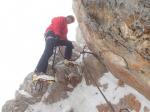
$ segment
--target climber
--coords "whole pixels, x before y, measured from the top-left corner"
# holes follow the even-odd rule
[[[67,25],[73,23],[75,20],[74,16],[70,15],[65,17],[64,16],[54,17],[51,22],[51,23],[47,28],[44,35],[46,43],[44,52],[43,53],[40,59],[34,72],[34,73],[38,74],[42,73],[46,74],[46,72],[48,65],[48,61],[51,56],[52,56],[54,47],[59,46],[66,46],[65,51],[65,57],[64,55],[65,60],[64,62],[70,61],[72,54],[72,49],[74,48],[72,42],[67,39],[67,34],[68,30]]]

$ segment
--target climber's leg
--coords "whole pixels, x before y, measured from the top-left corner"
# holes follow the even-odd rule
[[[72,49],[74,48],[72,42],[67,40],[60,40],[59,43],[61,46],[66,46],[65,50],[65,54],[64,58],[68,60],[70,60],[72,55]]]
[[[41,57],[35,70],[35,72],[40,73],[41,72],[46,73],[46,72],[48,65],[48,61],[50,57],[51,57],[53,53],[53,49],[55,45],[55,41],[56,41],[54,37],[50,38],[47,38],[46,41],[45,49]]]

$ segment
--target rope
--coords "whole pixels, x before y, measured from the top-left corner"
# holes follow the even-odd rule
[[[106,102],[110,107],[112,111],[113,112],[115,112],[115,110],[112,105],[107,99],[102,91],[99,87],[95,80],[90,72],[88,72],[96,86],[99,91],[105,100]],[[81,54],[75,59],[73,60],[77,60],[81,55],[82,53],[83,55],[83,63],[84,61],[84,54],[86,53],[94,55],[94,57],[97,57],[97,55],[91,52],[86,51],[84,50],[86,46],[84,46],[83,51],[79,53]],[[59,51],[62,57],[64,58],[64,57],[60,49],[60,48],[59,46]],[[84,62],[86,69],[87,70],[86,64]],[[54,57],[54,59],[55,59],[55,58]]]
[[[55,47],[53,60],[52,65],[52,70],[54,70],[55,59],[56,55],[57,47]]]
[[[130,112],[128,108],[123,108],[125,109],[120,109],[120,111],[119,112],[125,111]]]
[[[87,67],[84,60],[84,54],[86,53],[91,54],[95,57],[97,57],[97,55],[91,52],[88,52],[84,50],[86,48],[84,47],[82,52],[80,53],[83,54],[83,62],[88,74],[89,74],[96,86],[100,93],[103,97],[108,105],[112,111],[113,112],[115,112],[115,110],[112,104],[110,104],[112,103],[108,101],[108,100],[102,91],[99,87],[97,83],[93,77],[93,76],[90,71],[88,71]],[[125,111],[130,112],[128,108],[123,108],[122,110],[121,108],[119,112]]]
[[[108,104],[112,111],[113,112],[115,112],[115,110],[112,105],[107,99],[103,92],[102,91],[99,87],[97,83],[93,77],[93,76],[90,71],[88,71],[87,67],[84,61],[84,56],[83,54],[83,59],[84,65],[86,69],[88,72],[87,72],[90,76],[95,84],[97,88],[105,100],[107,104]]]
[[[79,56],[73,59],[70,59],[70,61],[75,61],[82,55],[80,54]],[[62,52],[61,53],[60,45],[59,47],[59,51],[62,57],[65,59],[65,58]]]
[[[86,46],[84,46],[83,51],[79,53],[81,54],[76,58],[71,60],[72,61],[74,61],[78,59],[81,55],[82,53],[83,55],[83,62],[87,71],[87,72],[90,76],[95,84],[100,93],[103,97],[106,102],[112,111],[113,112],[115,112],[115,110],[112,104],[110,104],[112,103],[108,101],[108,100],[102,91],[93,77],[93,76],[90,71],[88,71],[87,67],[84,61],[84,54],[86,53],[91,54],[95,57],[97,58],[97,55],[91,52],[86,51],[84,50]],[[54,64],[56,52],[56,47],[55,49],[54,56],[53,60],[52,69],[54,69]],[[128,108],[123,108],[122,110],[121,108],[119,112],[125,111],[130,112]],[[59,46],[59,51],[62,57],[65,59],[61,51],[60,47]]]

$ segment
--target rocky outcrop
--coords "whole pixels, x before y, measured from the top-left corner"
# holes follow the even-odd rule
[[[150,100],[150,43],[150,2],[147,0],[73,0],[73,8],[79,24],[80,29],[87,44],[89,49],[94,53],[100,58],[109,70],[118,78],[129,85],[135,88]]]
[[[122,111],[130,111],[126,108],[127,109],[123,108],[126,107],[133,109],[137,112],[140,112],[141,104],[136,98],[134,95],[130,94],[126,96],[120,100],[120,102],[116,105],[113,106],[115,107],[117,112],[119,112],[122,108]],[[108,105],[104,104],[101,105],[96,107],[98,108],[99,112],[107,112],[111,111],[110,107]]]
[[[55,75],[57,82],[50,84],[46,82],[40,82],[34,81],[33,82],[32,77],[34,73],[30,73],[24,80],[23,84],[21,84],[19,90],[17,90],[15,95],[15,99],[8,101],[7,101],[3,107],[2,112],[24,112],[29,106],[34,104],[38,102],[43,102],[46,104],[51,104],[59,101],[68,97],[67,92],[71,92],[76,87],[79,82],[81,82],[82,77],[81,74],[81,67],[77,65],[67,67],[63,62],[63,59],[58,49],[58,52],[56,58],[55,63],[57,63],[54,70],[52,70],[52,62],[53,58],[54,57],[50,58],[49,65],[47,72],[50,76],[54,76]],[[78,54],[73,53],[73,58],[77,58],[76,57]],[[69,78],[69,79],[67,78],[68,76]],[[26,111],[28,112],[30,110]],[[61,59],[62,61],[60,61]]]
[[[52,68],[53,57],[50,58],[47,74],[53,76],[57,79],[55,83],[39,82],[34,82],[32,79],[33,73],[31,73],[26,77],[18,90],[16,91],[15,98],[6,102],[2,108],[2,112],[108,112],[112,111],[110,107],[106,102],[101,93],[102,92],[113,107],[116,112],[123,111],[150,112],[150,76],[150,72],[149,41],[149,8],[150,4],[148,0],[74,0],[74,9],[80,28],[77,29],[77,40],[79,44],[75,44],[75,48],[73,52],[73,60],[75,60],[75,65],[66,66],[63,61],[64,59],[58,49],[55,62],[54,71]],[[85,51],[89,53],[79,56],[82,49],[86,44]],[[60,49],[62,53],[65,49],[61,47]]]
[[[16,91],[15,98],[6,102],[2,108],[2,112],[102,112],[102,111],[106,112],[110,112],[111,110],[99,90],[100,88],[103,93],[107,99],[112,104],[115,111],[116,112],[120,111],[121,109],[125,109],[142,112],[150,112],[150,102],[144,97],[135,90],[127,85],[123,84],[110,73],[106,68],[104,64],[99,61],[96,57],[91,54],[86,54],[79,56],[81,48],[75,45],[74,53],[73,55],[73,59],[77,59],[74,65],[68,66],[64,64],[61,54],[58,49],[55,62],[54,71],[52,68],[53,56],[49,61],[49,66],[46,74],[56,77],[56,82],[52,83],[47,83],[47,81],[33,81],[32,78],[34,73],[30,73],[24,80],[24,81],[20,86],[20,88]],[[122,66],[126,66],[123,64],[124,60],[115,55],[116,59],[115,59],[114,63],[120,64]],[[86,48],[85,51],[90,52],[89,49]],[[65,50],[62,47],[61,51]],[[81,45],[83,48],[83,43]],[[114,54],[109,54],[110,56]]]

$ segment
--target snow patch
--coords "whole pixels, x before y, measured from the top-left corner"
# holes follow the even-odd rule
[[[31,98],[32,97],[27,91],[23,90],[19,90],[18,93],[28,98]]]
[[[104,99],[98,90],[95,86],[91,85],[90,86],[86,85],[85,79],[83,79],[81,83],[71,92],[67,92],[69,97],[65,99],[55,103],[48,105],[47,105],[42,102],[32,105],[24,112],[69,112],[72,110],[74,110],[74,112],[98,112],[97,108],[95,107],[98,105],[104,104],[106,103]],[[149,104],[150,106],[150,101],[148,100],[134,89],[127,85],[126,85],[123,87],[119,87],[118,84],[118,79],[117,79],[109,72],[107,73],[105,73],[104,76],[99,79],[99,82],[102,84],[108,84],[108,88],[107,89],[103,89],[101,86],[101,89],[107,98],[111,103],[116,104],[120,102],[118,101],[126,95],[131,94],[133,94],[141,103],[141,108],[140,112],[144,112],[144,106],[146,106],[150,109]],[[132,112],[134,112],[133,110]]]
[[[36,80],[42,79],[45,80],[55,80],[54,77],[42,74],[43,75],[33,75],[33,78]]]
[[[111,103],[115,104],[119,103],[119,100],[125,96],[131,94],[133,94],[136,98],[141,104],[141,108],[140,112],[144,112],[144,106],[147,106],[150,110],[150,101],[143,96],[143,95],[138,92],[133,88],[127,85],[126,85],[123,87],[118,86],[118,79],[113,76],[109,71],[108,73],[104,73],[106,74],[98,81],[102,84],[108,84],[108,88],[104,91],[103,91],[105,95],[106,95],[108,99]]]
[[[51,112],[68,112],[72,109],[76,112],[98,112],[97,107],[96,109],[96,105],[99,105],[102,98],[100,95],[99,93],[98,95],[98,90],[93,86],[87,86],[85,82],[85,80],[81,80],[83,81],[75,88],[73,92],[68,92],[69,97],[67,99],[63,100],[60,101],[50,105],[47,105],[41,102],[34,105],[30,106],[30,108],[29,108],[24,112],[31,112],[28,110],[32,110],[32,112],[40,112],[38,111],[45,112],[49,112],[51,109]]]

